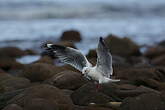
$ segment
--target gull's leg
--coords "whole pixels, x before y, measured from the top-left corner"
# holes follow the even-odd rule
[[[98,82],[96,86],[96,91],[98,92],[101,87],[101,86]]]
[[[101,87],[100,83],[96,82],[95,85],[96,83],[96,92],[99,92],[99,90]]]

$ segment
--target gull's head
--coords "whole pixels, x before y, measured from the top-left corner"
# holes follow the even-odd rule
[[[90,72],[90,68],[88,67],[84,67],[82,71],[82,74],[88,74]]]

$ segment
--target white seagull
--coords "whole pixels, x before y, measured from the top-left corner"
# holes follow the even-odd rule
[[[100,37],[100,38],[97,50],[97,63],[94,67],[87,59],[86,56],[83,55],[79,50],[69,47],[62,46],[58,45],[50,44],[46,44],[46,49],[50,51],[49,52],[59,59],[62,62],[68,64],[74,67],[80,71],[81,71],[84,76],[89,79],[91,79],[98,82],[97,89],[99,86],[99,84],[111,82],[117,82],[121,80],[117,79],[111,79],[111,75],[113,74],[112,59],[112,57],[107,47],[106,46],[102,37]]]

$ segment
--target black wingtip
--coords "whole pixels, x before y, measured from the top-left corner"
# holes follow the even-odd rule
[[[103,37],[100,37],[100,43],[104,45],[105,45],[105,43]]]
[[[100,41],[103,41],[103,37],[100,37]]]

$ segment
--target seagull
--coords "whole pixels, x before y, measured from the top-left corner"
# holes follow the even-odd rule
[[[112,60],[112,56],[105,44],[104,39],[101,37],[100,37],[97,50],[97,63],[94,67],[87,59],[86,56],[81,53],[81,51],[70,47],[61,46],[61,45],[50,44],[46,44],[46,50],[49,50],[49,52],[52,56],[52,54],[56,57],[62,62],[66,64],[68,64],[72,66],[81,72],[84,76],[85,77],[90,80],[93,80],[97,82],[97,88],[101,87],[98,85],[105,83],[113,82],[117,82],[121,80],[117,79],[111,79],[111,75],[113,74]]]

